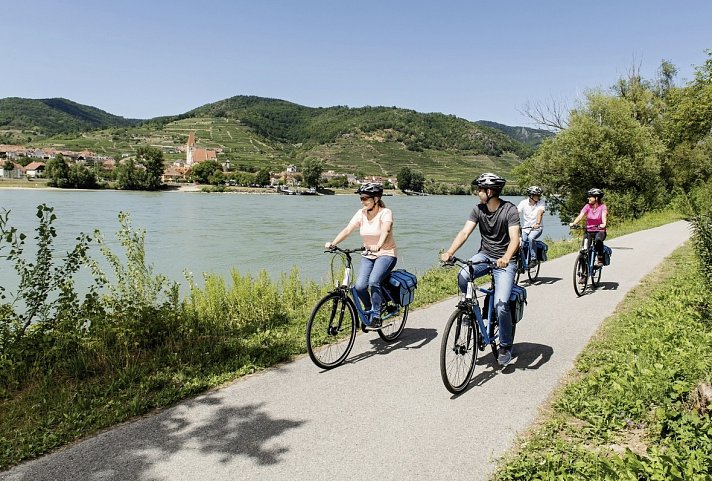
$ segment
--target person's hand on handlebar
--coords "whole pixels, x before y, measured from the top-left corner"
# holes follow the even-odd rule
[[[453,256],[453,255],[446,251],[441,254],[441,261],[445,263],[446,263],[450,262]]]
[[[332,242],[327,242],[326,244],[325,242],[324,248],[327,250],[332,250],[336,247],[335,244],[331,243]]]

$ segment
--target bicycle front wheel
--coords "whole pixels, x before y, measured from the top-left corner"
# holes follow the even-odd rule
[[[446,324],[441,344],[440,357],[440,369],[443,382],[448,391],[454,394],[462,392],[470,382],[475,368],[478,352],[478,340],[479,332],[474,325],[475,319],[463,326],[463,319],[467,319],[472,315],[458,308],[451,316]]]
[[[573,283],[575,292],[578,297],[582,296],[586,288],[588,281],[588,269],[587,260],[586,256],[581,254],[577,257],[574,268],[573,275]],[[584,282],[579,282],[582,280]]]
[[[307,324],[306,337],[309,356],[316,365],[324,369],[331,369],[341,364],[347,357],[354,344],[356,333],[356,315],[354,306],[342,292],[332,292],[319,301],[314,308]]]
[[[402,306],[397,313],[385,319],[383,319],[384,327],[378,330],[378,334],[384,341],[391,342],[398,338],[404,329],[408,315],[409,310],[409,306]],[[396,306],[390,303],[386,307],[396,308]]]

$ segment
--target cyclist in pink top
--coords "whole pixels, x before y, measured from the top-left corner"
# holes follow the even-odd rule
[[[347,238],[358,227],[364,246],[367,250],[362,258],[355,284],[355,288],[366,312],[370,312],[370,322],[364,323],[363,330],[374,330],[381,327],[381,308],[383,301],[383,294],[381,284],[393,269],[397,261],[397,251],[392,231],[393,223],[392,211],[386,207],[381,198],[383,194],[383,186],[378,183],[364,183],[356,192],[360,197],[362,208],[356,212],[346,227],[337,235],[333,241],[325,244],[327,249]]]
[[[603,252],[603,242],[606,237],[606,228],[608,211],[606,205],[601,202],[604,195],[603,190],[596,188],[592,188],[587,192],[588,198],[588,202],[582,209],[580,213],[568,226],[573,226],[582,220],[585,215],[586,219],[586,235],[589,242],[594,242],[597,258],[596,264],[599,268],[604,265]]]

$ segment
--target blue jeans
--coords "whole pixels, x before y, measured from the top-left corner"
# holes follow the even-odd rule
[[[513,343],[512,324],[509,302],[516,272],[516,263],[511,261],[505,269],[494,269],[492,272],[495,281],[494,306],[499,324],[500,346],[506,348],[510,349]],[[469,274],[466,269],[462,269],[458,277],[458,284],[461,292],[466,293],[469,280]],[[474,279],[478,278],[489,273],[489,269],[484,265],[474,266]],[[479,252],[470,259],[474,262],[486,260],[495,261],[497,260],[481,252]]]
[[[397,261],[397,257],[387,256],[380,256],[375,259],[371,259],[363,257],[361,261],[355,287],[357,294],[362,303],[364,310],[373,312],[375,316],[380,316],[381,308],[383,301],[383,294],[381,284],[383,281],[393,269]]]
[[[543,232],[543,228],[537,229],[521,229],[521,242],[529,241],[529,256],[531,260],[536,260],[536,251],[534,241],[540,237]]]

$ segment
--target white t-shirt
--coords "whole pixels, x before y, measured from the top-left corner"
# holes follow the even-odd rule
[[[519,212],[523,228],[531,227],[536,223],[537,217],[539,211],[545,212],[545,202],[541,199],[531,206],[530,199],[526,198],[519,203],[517,209]],[[542,218],[541,226],[543,227],[543,216]]]

